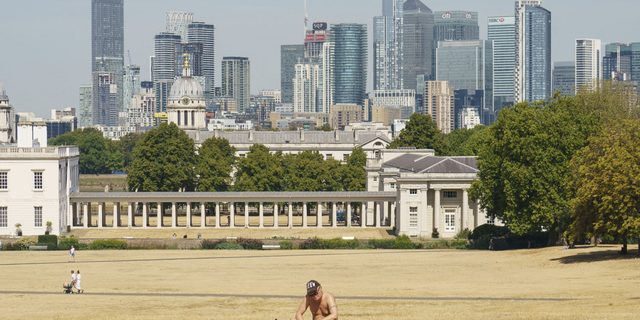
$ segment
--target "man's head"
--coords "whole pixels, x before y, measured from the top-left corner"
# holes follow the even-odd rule
[[[307,286],[307,296],[313,298],[317,300],[321,298],[321,288],[322,290],[320,283],[314,280],[312,280],[307,283],[306,288]]]
[[[71,274],[74,274],[74,270],[71,270]]]

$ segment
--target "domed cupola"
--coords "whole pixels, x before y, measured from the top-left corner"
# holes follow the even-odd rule
[[[188,60],[188,54],[184,54],[185,60],[183,67],[183,76],[176,81],[172,86],[168,99],[166,109],[167,109],[168,121],[176,123],[178,127],[184,130],[198,130],[206,128],[206,103],[202,87],[195,79],[191,77],[191,72]]]

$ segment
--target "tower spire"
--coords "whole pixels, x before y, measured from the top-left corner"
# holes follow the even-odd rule
[[[185,53],[183,55],[185,59],[183,67],[183,76],[188,77],[190,77],[190,66],[188,60],[188,55],[189,54]]]

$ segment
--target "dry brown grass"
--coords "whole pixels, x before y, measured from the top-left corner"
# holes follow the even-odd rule
[[[336,296],[341,319],[637,319],[640,314],[640,259],[635,259],[635,248],[627,258],[617,255],[618,246],[602,246],[568,250],[554,248],[497,252],[453,250],[433,251],[421,250],[228,251],[178,250],[78,251],[76,263],[67,263],[68,252],[0,252],[3,275],[0,297],[3,318],[100,319],[289,319],[297,308],[300,298],[287,298],[282,296],[302,296],[306,280],[315,279]],[[71,268],[81,270],[85,295],[64,295],[60,284],[69,280]],[[409,300],[359,299],[353,297],[430,298],[457,298],[453,300]],[[528,299],[569,298],[573,301],[491,300],[485,298]],[[258,295],[267,297],[231,297],[225,295]],[[7,291],[30,291],[25,294],[8,294]],[[183,296],[189,294],[205,294],[210,296]],[[461,298],[479,298],[475,300],[465,300]],[[34,294],[49,292],[56,294]]]

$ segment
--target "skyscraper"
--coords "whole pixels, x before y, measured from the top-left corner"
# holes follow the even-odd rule
[[[295,66],[300,60],[304,58],[304,45],[300,44],[294,45],[281,45],[281,99],[282,103],[293,104],[293,83],[295,75]]]
[[[602,78],[601,71],[601,41],[598,39],[575,39],[575,87],[576,91],[582,86],[593,82],[593,80]]]
[[[100,122],[96,122],[95,115],[102,114],[116,115],[123,110],[123,93],[124,41],[124,9],[123,0],[92,0],[92,73],[99,72],[113,73],[114,77],[110,86],[110,91],[113,92],[115,101],[104,106],[105,99],[97,99],[95,93],[92,97],[93,119],[93,124],[107,124]],[[115,119],[106,120],[108,118],[100,118],[110,123],[115,123]]]
[[[306,35],[304,43],[304,57],[313,63],[317,62],[320,57],[322,53],[322,49],[325,42],[330,41],[330,30],[328,30],[326,22],[313,22],[313,30],[306,30]]]
[[[203,89],[205,98],[209,99],[213,94],[215,83],[215,26],[211,24],[206,24],[203,22],[193,22],[187,26],[187,43],[198,43],[202,44],[202,57],[199,76],[204,76],[206,80],[206,84]]]
[[[514,91],[515,46],[515,18],[512,16],[495,16],[488,18],[488,40],[493,41],[493,62],[494,70],[493,74],[494,82],[494,112],[498,112],[505,104],[513,103]]]
[[[612,43],[605,45],[605,55],[603,58],[603,79],[612,79],[620,81],[638,81],[640,78],[640,42],[623,44],[621,43]]]
[[[374,83],[374,90],[402,89],[403,87],[403,29],[403,4],[404,0],[382,0],[382,16],[374,17],[374,31],[373,53],[374,65],[373,69]]]
[[[118,118],[118,112],[116,109],[116,105],[118,102],[122,103],[122,99],[118,99],[116,80],[116,74],[109,72],[92,72],[92,86],[91,90],[92,98],[92,124],[105,126],[116,125]]]
[[[250,100],[250,62],[248,58],[244,57],[223,57],[221,72],[221,90],[223,96],[233,96],[236,102],[236,109],[239,113],[243,113],[248,109]]]
[[[367,26],[363,24],[332,24],[331,27],[333,43],[335,42],[333,67],[334,77],[333,94],[334,104],[351,104],[364,105],[364,101],[367,97],[366,89],[367,77]]]
[[[551,94],[551,12],[541,6],[541,0],[516,0],[515,5],[515,50],[516,56],[514,78],[514,92],[515,102],[527,101],[532,102],[548,98]]]
[[[193,22],[194,13],[169,11],[165,13],[165,32],[177,34],[181,36],[182,42],[187,42],[187,26]]]
[[[403,86],[407,89],[418,89],[417,77],[422,74],[426,80],[432,79],[433,73],[432,69],[434,48],[433,37],[434,19],[433,12],[419,0],[407,0],[403,6]]]
[[[478,12],[462,11],[437,11],[432,14],[434,14],[434,40],[436,43],[441,41],[479,40]]]
[[[454,87],[449,87],[447,81],[426,81],[424,85],[424,103],[424,110],[427,114],[431,115],[434,122],[436,122],[438,128],[443,133],[447,134],[455,130],[455,112]]]
[[[132,66],[130,65],[125,68],[124,72],[123,83],[123,110],[126,112],[131,105],[131,100],[134,94],[140,94],[140,81],[141,83],[140,74],[140,66]]]
[[[159,112],[165,110],[168,95],[175,76],[175,46],[181,43],[181,39],[180,35],[164,32],[163,32],[154,36],[154,47],[153,70],[152,70],[156,96],[156,106]],[[166,83],[171,81],[171,84]]]
[[[92,98],[91,92],[92,86],[90,85],[81,85],[79,88],[79,97],[78,120],[78,127],[88,127],[92,125],[93,113],[92,108],[91,110]]]
[[[576,64],[572,61],[561,61],[559,62],[554,62],[553,67],[553,79],[552,88],[553,92],[560,90],[562,95],[574,96],[575,91],[576,75]]]

